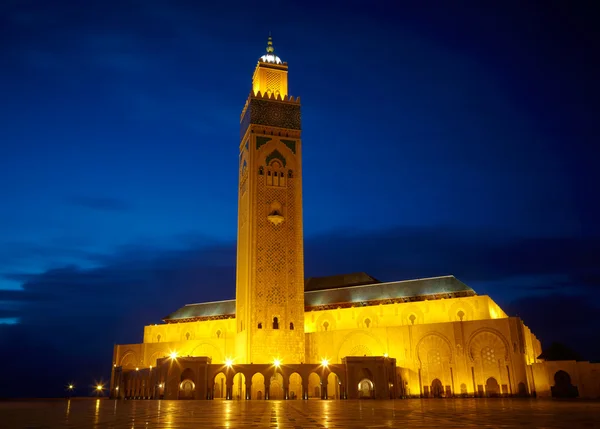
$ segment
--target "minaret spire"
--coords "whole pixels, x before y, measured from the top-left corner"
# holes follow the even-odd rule
[[[269,31],[268,41],[266,51],[268,54],[272,54],[274,53],[274,49],[272,41],[271,32]]]

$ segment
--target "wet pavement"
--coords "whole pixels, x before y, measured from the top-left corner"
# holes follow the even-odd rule
[[[380,401],[323,401],[319,400],[261,401],[151,401],[75,400],[15,401],[0,402],[0,427],[9,429],[18,428],[294,428],[381,428],[385,427],[428,428],[478,428],[483,427],[506,428],[600,428],[600,402],[521,399],[444,399]]]

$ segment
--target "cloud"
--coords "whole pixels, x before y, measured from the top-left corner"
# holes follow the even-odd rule
[[[89,209],[101,211],[120,212],[129,211],[132,207],[125,201],[120,199],[108,197],[73,196],[67,200],[69,204]]]
[[[23,277],[22,291],[0,291],[0,317],[19,318],[19,325],[0,325],[0,341],[20,356],[20,360],[11,362],[14,371],[0,388],[0,395],[58,395],[63,393],[55,387],[72,380],[81,385],[89,384],[93,377],[108,379],[113,344],[141,342],[144,324],[158,323],[166,315],[187,303],[234,298],[236,243],[215,241],[189,234],[180,238],[187,247],[178,250],[138,245],[126,246],[98,261],[102,266],[86,269],[75,265]],[[384,231],[340,232],[308,237],[305,244],[306,276],[313,276],[365,271],[384,281],[453,274],[478,290],[477,284],[481,284],[485,292],[508,303],[505,307],[509,314],[518,314],[545,341],[563,341],[585,356],[597,356],[599,351],[583,339],[584,333],[594,336],[588,325],[597,310],[595,302],[588,298],[597,292],[597,282],[581,280],[594,278],[595,267],[591,255],[599,248],[595,240],[580,238],[563,238],[509,237],[492,232],[447,228],[398,228]],[[17,383],[21,374],[39,363],[39,355],[44,355],[45,364],[53,368],[53,383],[33,393],[24,383]],[[24,390],[12,390],[2,386],[22,385]]]

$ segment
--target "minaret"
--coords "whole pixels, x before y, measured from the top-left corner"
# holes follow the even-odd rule
[[[272,40],[269,36],[266,52],[259,60],[252,79],[252,90],[241,113],[241,136],[239,162],[238,233],[237,251],[236,306],[237,337],[236,342],[236,363],[269,363],[278,358],[283,364],[304,362],[304,277],[303,254],[300,101],[288,95],[287,75],[289,67],[274,52]]]

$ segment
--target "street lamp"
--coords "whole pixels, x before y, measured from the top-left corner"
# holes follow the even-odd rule
[[[281,363],[280,359],[274,359],[273,365],[277,368],[279,368],[281,364]]]
[[[328,359],[324,358],[323,358],[321,362],[321,365],[326,368],[327,368],[329,363]]]
[[[225,364],[227,368],[231,368],[233,365],[233,360],[231,358],[227,358],[225,362]]]

